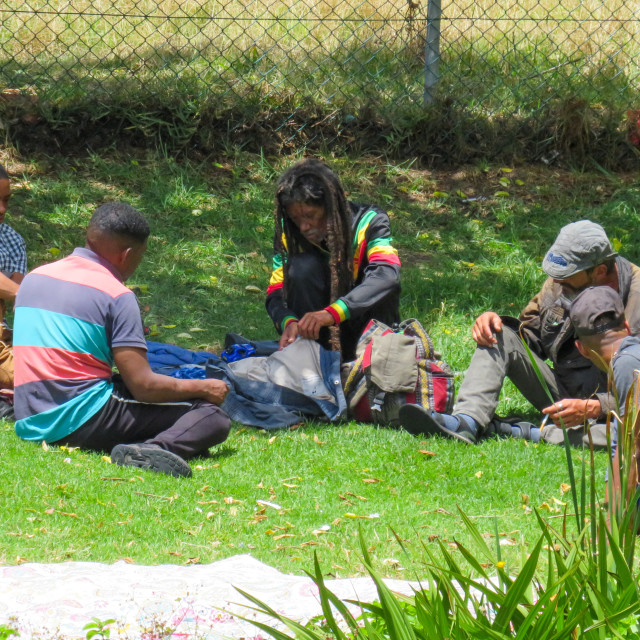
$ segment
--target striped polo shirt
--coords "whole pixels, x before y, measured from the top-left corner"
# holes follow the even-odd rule
[[[15,391],[16,434],[26,440],[54,442],[69,435],[100,411],[112,394],[113,347],[146,348],[142,322],[136,296],[123,284],[116,268],[88,248],[77,248],[70,256],[35,269],[25,277],[17,293],[14,326]]]

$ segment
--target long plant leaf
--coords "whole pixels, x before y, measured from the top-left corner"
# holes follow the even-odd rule
[[[295,638],[302,640],[324,640],[324,633],[317,633],[296,621],[281,614],[276,611],[267,604],[257,598],[237,587],[234,587],[238,592],[255,605],[254,609],[260,612],[265,613],[283,623],[288,628],[295,633]],[[274,628],[260,622],[242,618],[273,635],[279,640],[291,640],[291,637],[286,635]]]
[[[517,620],[513,619],[522,615],[517,608],[523,603],[523,597],[529,588],[535,572],[540,553],[544,540],[544,536],[540,536],[526,563],[522,568],[518,576],[506,593],[504,603],[500,609],[494,623],[493,628],[501,632],[505,631],[510,622],[516,624]]]
[[[562,419],[561,420],[564,440],[565,452],[571,488],[572,488],[572,496],[576,518],[578,531],[582,528],[580,512],[578,508],[578,502],[576,485],[575,480],[575,475],[569,440]],[[545,393],[550,400],[551,404],[554,402],[554,398],[549,389],[545,379],[541,372],[533,353],[522,335],[521,339],[540,384]]]

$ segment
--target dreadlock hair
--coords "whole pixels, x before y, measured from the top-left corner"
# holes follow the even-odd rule
[[[274,215],[275,221],[275,250],[283,256],[283,292],[286,300],[289,261],[286,256],[292,256],[303,252],[306,241],[297,226],[287,215],[287,207],[294,203],[301,203],[322,207],[325,213],[327,226],[327,247],[329,251],[330,283],[331,300],[336,300],[350,291],[353,285],[353,262],[351,254],[351,213],[341,184],[336,174],[325,163],[313,158],[307,158],[295,164],[281,175],[277,184]],[[340,350],[340,337],[339,326],[330,327],[331,345],[332,350]],[[287,248],[286,252],[283,240],[283,234],[286,239]]]

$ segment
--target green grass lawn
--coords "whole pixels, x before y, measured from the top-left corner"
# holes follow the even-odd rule
[[[536,507],[561,528],[563,511],[573,512],[561,485],[569,480],[562,448],[510,440],[487,441],[474,448],[453,441],[417,439],[403,432],[350,423],[339,425],[310,424],[295,430],[266,433],[237,425],[228,441],[205,459],[193,461],[194,477],[185,481],[113,466],[99,455],[19,442],[9,423],[0,428],[0,506],[3,516],[0,563],[129,560],[138,563],[202,563],[239,553],[249,553],[283,571],[298,572],[310,567],[316,550],[325,569],[340,577],[362,573],[356,536],[361,527],[384,575],[410,577],[422,571],[421,544],[460,540],[473,547],[456,509],[461,507],[491,540],[497,532],[510,567],[517,569],[526,550],[540,534],[531,509]],[[114,152],[102,157],[2,157],[16,177],[8,221],[27,238],[31,267],[67,253],[83,241],[83,230],[94,208],[105,200],[125,199],[146,213],[153,228],[147,256],[131,283],[138,286],[147,324],[154,326],[154,339],[196,349],[219,349],[228,329],[255,339],[274,335],[264,309],[272,240],[272,196],[276,176],[295,158],[268,159],[240,154],[193,164],[150,153],[128,156]],[[327,158],[342,177],[352,199],[377,203],[390,211],[397,245],[403,262],[402,315],[419,317],[452,367],[462,375],[474,349],[469,330],[475,316],[486,309],[516,314],[542,283],[541,258],[562,225],[585,217],[602,223],[626,257],[639,261],[640,180],[635,176],[572,173],[523,167],[474,166],[437,174],[408,165],[390,165],[379,159]],[[499,410],[538,419],[512,386],[506,385]],[[596,454],[596,469],[601,497],[606,455]],[[574,451],[574,462],[579,466],[582,451]]]

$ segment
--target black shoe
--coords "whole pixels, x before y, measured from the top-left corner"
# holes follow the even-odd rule
[[[460,440],[468,444],[476,444],[477,439],[475,434],[464,419],[457,415],[459,426],[458,431],[452,431],[445,426],[443,418],[440,413],[428,411],[418,405],[408,404],[401,407],[399,413],[399,420],[401,425],[410,433],[414,435],[437,435]]]
[[[190,467],[180,456],[153,444],[121,444],[115,446],[111,452],[111,459],[113,463],[122,466],[130,466],[162,473],[176,477],[192,477],[192,471]]]
[[[531,429],[535,428],[539,428],[539,426],[523,419],[519,417],[502,417],[495,415],[486,428],[486,436],[494,435],[498,437],[513,437],[528,440],[532,440],[531,433]],[[513,427],[519,428],[519,434],[514,435]]]

